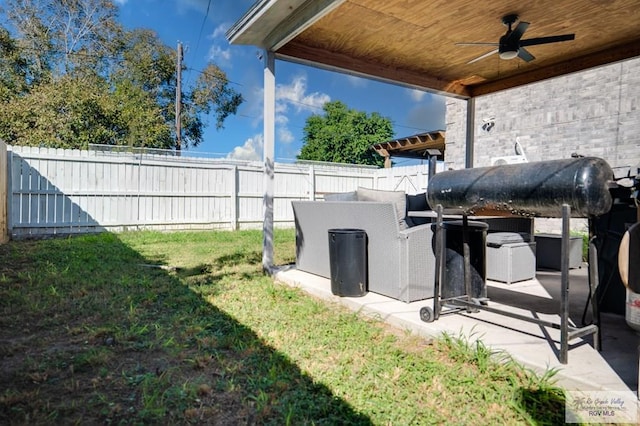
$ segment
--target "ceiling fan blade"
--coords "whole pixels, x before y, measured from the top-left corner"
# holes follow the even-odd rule
[[[455,45],[462,46],[498,46],[499,44],[500,43],[486,42],[464,42],[460,43],[455,43]]]
[[[490,56],[493,54],[498,53],[498,49],[495,49],[482,55],[476,58],[470,61],[466,63],[469,64],[473,63]]]
[[[515,29],[509,34],[507,38],[507,42],[511,42],[515,41],[520,40],[524,33],[527,29],[530,24],[527,22],[521,22],[523,21],[519,22]]]
[[[520,47],[518,51],[518,56],[526,62],[529,62],[535,59],[535,57],[523,47]]]
[[[520,41],[520,46],[528,46],[544,44],[559,42],[566,41],[570,41],[575,39],[575,34],[566,34],[562,35],[534,38]]]

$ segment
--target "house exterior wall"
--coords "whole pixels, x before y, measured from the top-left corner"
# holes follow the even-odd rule
[[[633,59],[476,98],[474,167],[490,166],[492,157],[515,155],[515,142],[519,141],[529,161],[535,161],[568,158],[573,153],[604,158],[613,168],[616,173],[626,174],[628,168],[640,165],[640,58]],[[446,160],[448,168],[459,169],[465,166],[465,152],[466,101],[449,98],[446,113]]]

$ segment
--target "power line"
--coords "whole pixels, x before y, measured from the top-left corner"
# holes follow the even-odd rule
[[[207,6],[206,13],[202,22],[199,33],[194,52],[194,56],[196,56],[199,49],[199,46],[204,28],[205,25],[208,18],[209,13],[211,4],[211,0],[209,0]],[[189,83],[190,79],[190,74],[187,80],[187,84]],[[191,71],[193,69],[187,69],[187,71]]]
[[[394,125],[394,127],[398,127],[410,129],[415,130],[417,130],[421,132],[431,131],[425,128],[419,128],[405,125],[401,125],[397,124],[398,125]]]
[[[223,80],[228,83],[234,84],[240,86],[245,86],[241,83],[240,83],[227,79],[225,74],[225,78],[220,77],[216,75],[206,72],[206,71],[188,67],[188,68],[185,69],[189,71],[194,71],[201,74],[220,80]]]
[[[194,53],[194,55],[197,53],[205,24],[209,14],[211,4],[211,0],[209,0],[208,3],[205,16],[202,22]]]

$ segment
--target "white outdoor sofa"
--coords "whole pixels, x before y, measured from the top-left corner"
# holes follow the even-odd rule
[[[368,258],[368,291],[387,296],[405,302],[410,302],[433,297],[435,269],[434,244],[434,235],[430,223],[403,229],[394,202],[357,201],[293,201],[292,205],[295,217],[296,235],[296,263],[297,269],[330,279],[329,244],[328,230],[346,228],[365,230],[367,236]]]
[[[368,261],[368,291],[387,296],[407,303],[434,297],[435,263],[435,238],[431,220],[435,220],[435,212],[430,212],[424,194],[409,197],[400,191],[379,191],[359,187],[355,192],[326,195],[325,199],[342,201],[292,201],[296,230],[296,269],[330,279],[329,229],[363,229],[367,235]],[[486,254],[487,278],[508,283],[534,278],[535,272],[535,244],[526,240],[521,243],[507,242],[499,247],[489,246]],[[475,219],[489,224],[489,232],[533,234],[533,222],[531,218],[484,217]],[[407,212],[425,209],[431,218],[409,216]]]

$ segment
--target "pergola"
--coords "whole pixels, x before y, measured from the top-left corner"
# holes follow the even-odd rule
[[[258,0],[228,32],[227,37],[232,44],[252,45],[264,49],[264,174],[265,178],[263,267],[268,271],[273,265],[273,209],[275,121],[275,58],[388,82],[467,100],[466,167],[473,167],[474,115],[475,97],[635,57],[640,55],[640,8],[637,0],[497,0],[482,3],[468,0],[428,1],[388,0]],[[504,60],[496,53],[474,62],[469,62],[492,50],[491,46],[456,44],[471,42],[497,42],[507,29],[501,22],[502,16],[516,13],[520,20],[531,23],[522,40],[571,33],[575,34],[575,40],[525,47],[536,58],[528,62],[518,58]]]
[[[385,159],[385,168],[391,167],[391,157],[402,157],[416,159],[425,159],[431,161],[437,159],[444,159],[445,145],[445,132],[441,130],[426,132],[399,138],[393,140],[375,144],[370,147]],[[430,164],[430,174],[432,172]]]

